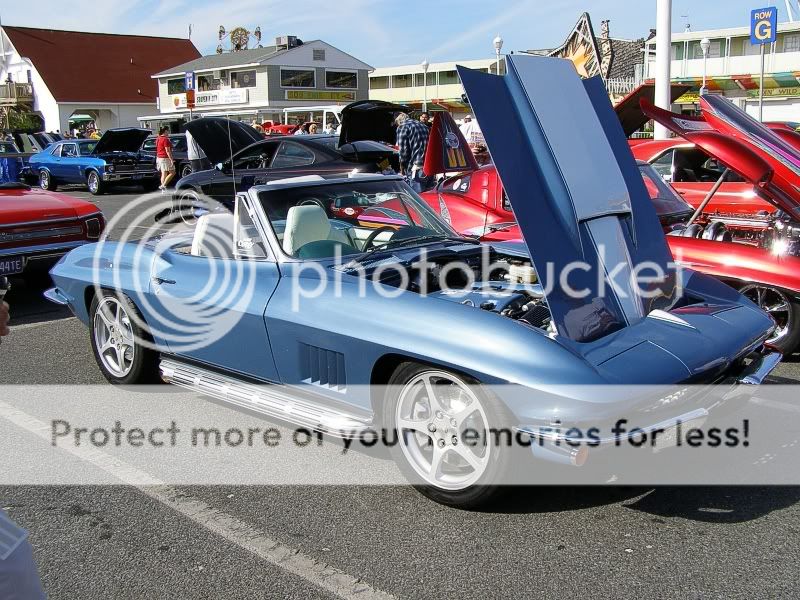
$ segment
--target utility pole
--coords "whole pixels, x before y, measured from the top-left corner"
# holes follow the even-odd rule
[[[672,0],[656,0],[657,4],[656,59],[655,86],[655,105],[668,111],[671,107],[670,70],[671,66],[671,22]],[[654,132],[654,139],[668,139],[668,130],[656,122]]]

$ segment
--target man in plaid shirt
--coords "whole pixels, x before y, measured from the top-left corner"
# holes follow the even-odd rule
[[[411,178],[412,182],[418,182],[423,189],[427,179],[422,170],[430,129],[419,121],[409,118],[407,114],[402,113],[397,116],[395,121],[397,125],[397,143],[399,154],[401,173]]]

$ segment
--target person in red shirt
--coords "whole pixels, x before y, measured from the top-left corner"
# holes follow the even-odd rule
[[[156,141],[156,165],[161,174],[161,183],[160,188],[162,191],[166,189],[167,185],[175,175],[175,169],[172,152],[173,146],[168,136],[169,130],[167,127],[162,127],[159,131],[159,135]]]

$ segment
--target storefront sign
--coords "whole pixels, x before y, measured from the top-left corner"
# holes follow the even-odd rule
[[[800,87],[783,87],[779,88],[764,88],[763,93],[764,97],[800,97]],[[753,98],[758,98],[759,94],[758,90],[749,90],[747,93],[748,97]]]
[[[203,106],[225,104],[235,104],[246,103],[248,100],[248,90],[245,88],[230,88],[226,89],[198,92],[196,93],[195,104],[198,106]]]
[[[350,102],[356,100],[356,95],[354,91],[317,91],[295,90],[286,90],[286,100],[322,100],[342,102]]]
[[[167,97],[167,106],[163,108],[165,110],[187,108],[187,101],[185,92],[180,94],[172,94]]]
[[[751,45],[761,45],[774,43],[777,38],[777,23],[778,13],[776,6],[757,9],[751,11],[750,28],[750,39]]]

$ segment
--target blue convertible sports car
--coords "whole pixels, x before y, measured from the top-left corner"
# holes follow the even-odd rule
[[[108,129],[99,140],[82,139],[61,140],[50,145],[44,150],[32,156],[29,162],[29,172],[37,178],[42,189],[54,191],[59,184],[85,184],[93,195],[101,194],[116,184],[141,184],[147,192],[156,189],[159,183],[159,176],[156,170],[154,156],[139,152],[143,142],[152,133],[148,130],[135,128]]]
[[[711,409],[693,395],[658,403],[631,394],[601,400],[578,387],[554,402],[557,385],[679,384],[730,381],[761,382],[779,359],[762,348],[773,321],[736,291],[704,275],[673,269],[664,236],[601,81],[581,81],[567,60],[509,55],[506,77],[464,70],[460,73],[521,227],[527,247],[488,246],[458,236],[397,176],[364,175],[332,180],[311,176],[256,186],[236,196],[234,211],[202,215],[194,232],[178,232],[139,243],[105,242],[73,251],[51,271],[57,287],[47,293],[50,299],[68,305],[88,327],[98,365],[111,382],[125,384],[165,379],[260,413],[339,435],[356,436],[370,426],[397,433],[394,458],[424,494],[450,505],[475,506],[491,498],[510,463],[511,449],[465,443],[465,431],[505,424],[534,436],[542,423],[580,423],[634,413],[645,419],[644,430],[674,418],[691,422]],[[532,448],[534,457],[578,465],[586,456],[552,435]],[[664,272],[639,290],[632,277],[619,277],[620,285],[610,285],[613,272],[631,275],[645,263]],[[332,206],[354,196],[363,210],[350,218],[332,218]],[[476,384],[516,384],[484,392]],[[447,145],[466,143],[455,134]],[[504,388],[527,391],[505,396]]]

